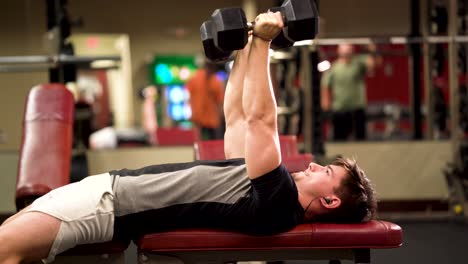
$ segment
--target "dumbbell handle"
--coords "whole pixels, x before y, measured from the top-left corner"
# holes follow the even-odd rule
[[[287,20],[286,21],[286,16],[284,14],[281,7],[274,7],[269,10],[272,12],[280,12],[283,20],[283,23],[286,24]],[[247,22],[247,27],[250,32],[251,29],[252,31],[255,24],[255,21],[251,21],[253,22]]]
[[[253,28],[255,24],[254,20],[253,22],[247,22],[247,27],[248,31],[253,30]],[[281,35],[283,39],[286,39],[289,40],[292,44],[294,41],[290,39],[285,35],[282,33],[279,34]],[[284,15],[283,17],[283,21],[286,21]]]

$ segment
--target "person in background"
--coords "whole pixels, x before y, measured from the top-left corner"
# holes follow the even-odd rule
[[[203,68],[197,70],[187,84],[187,88],[190,94],[190,102],[192,113],[191,120],[200,133],[200,138],[204,140],[220,139],[223,135],[218,135],[219,128],[221,124],[223,99],[224,97],[224,87],[223,83],[216,75],[216,65],[206,60]]]
[[[149,85],[139,90],[138,94],[142,101],[141,111],[142,117],[142,128],[137,127],[133,128],[117,128],[113,126],[108,126],[93,132],[89,138],[89,145],[91,149],[113,149],[124,146],[136,146],[157,145],[157,137],[156,130],[158,129],[157,118],[156,102],[158,98],[158,91],[156,86],[152,85]]]
[[[151,145],[156,145],[157,143],[156,130],[158,129],[156,107],[155,105],[158,97],[158,91],[156,87],[151,85],[144,88],[141,93],[143,98],[142,113],[142,118],[143,128],[146,133],[148,137],[148,140]]]
[[[381,59],[376,56],[376,49],[375,45],[369,45],[369,54],[356,55],[352,45],[344,43],[339,45],[337,49],[338,58],[324,75],[321,81],[321,104],[323,111],[331,111],[333,130],[333,140],[346,140],[351,136],[358,140],[366,140],[366,115],[365,110],[367,102],[366,95],[365,79],[366,73],[374,69]]]

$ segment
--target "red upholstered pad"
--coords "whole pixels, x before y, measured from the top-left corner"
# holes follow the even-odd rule
[[[225,159],[224,148],[224,140],[206,140],[204,141],[198,141],[194,143],[195,157],[198,160],[221,160]],[[280,135],[279,138],[280,143],[281,153],[283,157],[299,155],[297,144],[297,140],[296,136],[292,135]]]
[[[40,196],[56,188],[69,183],[70,162],[73,127],[74,111],[74,100],[72,95],[63,84],[45,84],[32,88],[27,98],[23,121],[23,133],[17,179],[16,198],[19,209],[21,208],[21,199]]]
[[[224,147],[224,140],[207,140],[205,141],[198,141],[194,143],[195,158],[198,160],[224,160],[225,158]]]
[[[308,167],[310,163],[314,161],[313,156],[313,155],[309,153],[305,153],[303,154],[298,154],[290,156],[284,156],[282,157],[282,161],[285,166],[288,170],[290,172],[296,172],[303,171]]]
[[[24,119],[25,122],[38,121],[51,121],[72,124],[74,120],[74,101],[73,96],[63,84],[42,84],[31,89],[28,96],[26,103]]]
[[[299,154],[297,143],[297,139],[296,136],[292,135],[280,135],[279,137],[281,152],[281,154],[283,157],[288,156]]]
[[[197,137],[195,130],[191,129],[184,129],[176,127],[172,128],[158,128],[156,131],[156,136],[158,145],[164,146],[179,145],[193,145]]]
[[[146,235],[137,242],[140,251],[147,252],[193,251],[226,250],[281,249],[302,249],[341,248],[388,248],[399,247],[402,243],[402,229],[397,225],[389,222],[381,221],[371,221],[367,223],[357,224],[326,224],[320,223],[304,224],[300,225],[288,232],[272,236],[250,236],[236,233],[204,230],[196,230],[178,231],[158,233]]]

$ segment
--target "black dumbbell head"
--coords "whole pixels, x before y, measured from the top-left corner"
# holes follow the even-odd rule
[[[294,43],[295,42],[285,36],[284,31],[281,31],[272,41],[270,45],[271,48],[275,50],[287,48],[293,46]]]
[[[282,5],[283,16],[285,19],[285,34],[291,39],[295,41],[314,39],[318,31],[318,21],[319,23],[318,12],[314,0],[286,0]]]
[[[214,41],[215,46],[222,50],[226,51],[230,51],[242,49],[246,44],[248,40],[248,29],[246,17],[244,12],[241,8],[233,7],[231,8],[225,8],[217,9],[213,12],[211,16],[212,26],[212,33]]]
[[[208,59],[214,62],[217,62],[227,60],[230,56],[230,52],[224,51],[217,48],[214,43],[212,33],[212,22],[210,21],[206,21],[201,25],[200,30],[200,32],[205,55]]]
[[[288,38],[285,34],[285,29],[287,28],[283,28],[283,29],[272,41],[270,45],[271,48],[275,50],[280,49],[282,49],[290,47],[294,44],[294,41]],[[269,9],[272,12],[282,12],[283,15],[283,8],[281,7],[273,7]]]

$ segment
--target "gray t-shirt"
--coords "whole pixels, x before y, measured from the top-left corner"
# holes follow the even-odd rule
[[[248,179],[244,158],[219,161],[199,161],[183,163],[156,165],[134,170],[110,171],[113,178],[113,188],[115,196],[115,219],[114,238],[135,239],[145,234],[184,228],[203,228],[218,229],[260,235],[273,234],[286,231],[303,221],[304,211],[298,200],[298,195],[295,183],[287,169],[282,165],[267,174],[253,180]]]

